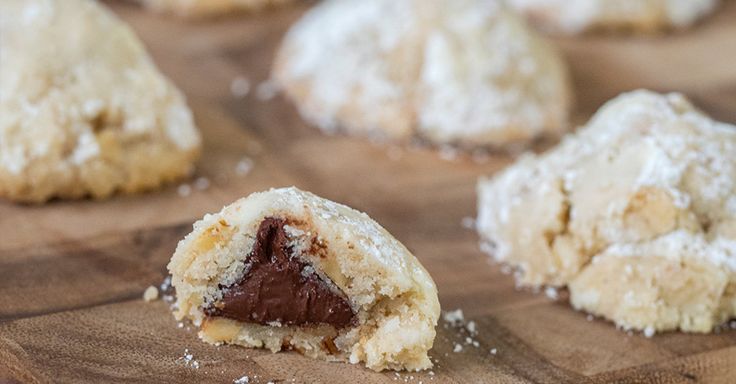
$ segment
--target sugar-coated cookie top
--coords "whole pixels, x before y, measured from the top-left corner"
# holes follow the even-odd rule
[[[254,193],[223,208],[219,214],[207,216],[212,218],[224,218],[233,223],[247,223],[254,220],[260,223],[264,214],[280,212],[289,216],[308,217],[315,227],[323,229],[322,236],[337,237],[356,240],[352,243],[359,248],[365,255],[378,261],[387,269],[401,275],[411,276],[416,273],[426,273],[406,247],[366,214],[341,204],[317,196],[294,187],[272,189],[265,192]],[[203,221],[208,221],[207,217]]]
[[[498,233],[508,221],[512,211],[523,202],[521,196],[530,196],[530,191],[558,190],[569,210],[569,229],[579,238],[586,249],[594,250],[614,246],[617,254],[626,254],[625,250],[666,235],[675,244],[692,243],[693,256],[706,258],[717,264],[736,268],[736,184],[736,126],[714,121],[695,108],[680,94],[661,95],[646,91],[636,91],[619,96],[602,107],[585,127],[567,137],[557,147],[542,155],[529,154],[491,180],[480,181],[479,188],[480,198],[496,208],[479,214],[479,228],[487,233]],[[626,221],[631,209],[653,211],[658,208],[667,218],[653,214],[665,224]],[[501,245],[498,250],[501,259],[512,250]],[[654,242],[650,247],[662,248],[664,242]]]

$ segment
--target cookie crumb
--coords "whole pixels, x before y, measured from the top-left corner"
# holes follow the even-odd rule
[[[251,381],[250,380],[249,376],[245,375],[237,379],[233,380],[233,384],[247,384]]]
[[[251,86],[250,81],[246,78],[242,76],[236,76],[232,81],[230,85],[230,89],[231,93],[234,97],[241,98],[247,96],[250,90]]]
[[[182,184],[177,188],[177,192],[180,197],[186,197],[190,195],[192,191],[192,189],[190,185],[186,184]]]
[[[448,145],[442,145],[440,148],[439,155],[441,159],[448,161],[454,161],[458,159],[458,150],[452,146]]]
[[[453,350],[453,352],[458,353],[462,351],[463,349],[462,345],[457,343],[455,343]]]
[[[194,185],[194,187],[198,190],[202,191],[208,189],[210,186],[210,181],[208,178],[204,177],[199,177],[195,180]]]
[[[159,286],[159,290],[163,292],[168,292],[172,290],[173,290],[173,288],[171,284],[171,275],[167,275]]]
[[[490,354],[492,355],[496,355],[498,351],[497,352],[497,348],[493,348],[490,350]]]
[[[649,338],[653,337],[656,331],[655,330],[652,326],[648,326],[644,329],[643,333],[645,337]]]
[[[471,321],[468,321],[466,325],[466,328],[471,335],[475,335],[477,333],[477,329],[475,321]]]
[[[553,287],[549,286],[545,288],[545,294],[547,297],[548,298],[552,300],[558,300],[559,298],[559,294],[557,289]]]
[[[252,169],[254,165],[254,164],[253,160],[248,157],[243,157],[237,164],[235,168],[235,170],[236,174],[240,176],[244,176],[248,174]]]
[[[191,368],[198,369],[199,369],[200,364],[199,363],[189,351],[187,347],[184,352],[183,356],[177,359],[177,362]]]
[[[262,101],[266,101],[270,100],[274,98],[278,92],[278,85],[272,80],[267,80],[258,84],[256,91],[256,97]]]
[[[472,230],[475,229],[475,218],[468,216],[462,218],[461,223],[461,224],[463,228]]]
[[[453,327],[458,326],[464,322],[464,315],[462,309],[457,309],[457,310],[445,312],[443,316],[443,318],[446,322],[450,323]]]
[[[485,253],[488,254],[494,254],[496,250],[496,244],[491,241],[485,240],[481,240],[479,243],[480,250]],[[493,259],[488,259],[491,260]]]
[[[150,286],[144,291],[143,296],[143,300],[146,302],[150,302],[158,299],[159,295],[159,293],[158,289],[154,286]]]
[[[163,300],[171,306],[173,306],[175,301],[174,290],[171,284],[171,276],[167,276],[159,286],[159,292]]]

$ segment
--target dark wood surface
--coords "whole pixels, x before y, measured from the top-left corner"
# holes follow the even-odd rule
[[[210,179],[210,188],[179,197],[176,184],[159,192],[104,201],[54,202],[44,206],[20,206],[0,201],[0,382],[117,382],[228,383],[247,374],[252,382],[343,383],[578,383],[736,383],[736,329],[708,335],[670,333],[647,338],[618,331],[611,323],[573,311],[563,299],[554,302],[543,295],[515,289],[513,280],[478,250],[476,234],[460,225],[462,220],[475,214],[475,181],[479,175],[490,174],[513,162],[512,155],[494,154],[481,163],[464,154],[453,160],[442,159],[433,149],[392,147],[344,137],[327,137],[302,122],[291,105],[282,99],[260,100],[255,89],[266,79],[275,48],[286,29],[306,8],[306,4],[257,15],[243,15],[215,20],[185,21],[148,14],[127,3],[112,3],[113,9],[139,33],[159,66],[185,92],[205,138],[205,151],[197,175]],[[466,334],[441,322],[432,355],[437,364],[431,373],[374,373],[358,366],[314,361],[293,353],[278,354],[229,346],[213,347],[198,340],[195,331],[177,325],[164,301],[145,303],[140,297],[147,286],[160,284],[177,241],[190,230],[192,221],[254,191],[291,184],[367,212],[413,251],[435,278],[444,310],[460,309],[478,325],[477,346],[465,345],[461,352],[452,352],[456,343],[464,344]],[[593,36],[555,40],[571,64],[578,100],[574,121],[583,123],[604,101],[627,89],[646,87],[662,91],[677,90],[687,93],[699,106],[720,120],[736,123],[736,3],[730,1],[719,13],[691,31],[656,37]],[[246,98],[233,97],[229,86],[236,75],[249,79],[253,88]],[[253,170],[245,176],[236,175],[235,166],[244,156],[254,160]],[[200,366],[196,369],[182,361],[186,348]]]

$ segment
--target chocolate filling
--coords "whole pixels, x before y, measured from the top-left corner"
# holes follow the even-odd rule
[[[208,316],[220,316],[240,321],[264,324],[278,322],[289,325],[328,324],[338,328],[343,328],[353,323],[355,316],[345,295],[315,272],[312,266],[295,255],[292,248],[288,244],[288,239],[284,229],[285,219],[269,217],[261,221],[252,251],[245,260],[249,267],[241,280],[228,287],[223,287],[223,299],[204,310]]]

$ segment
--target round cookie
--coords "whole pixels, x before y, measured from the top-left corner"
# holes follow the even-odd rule
[[[515,164],[491,179],[480,179],[478,186],[478,231],[484,242],[483,248],[497,260],[517,268],[517,280],[521,285],[569,287],[572,306],[611,319],[622,327],[654,331],[679,329],[689,331],[708,332],[736,313],[736,156],[736,127],[711,120],[679,94],[658,95],[644,90],[623,95],[609,102],[583,128],[544,155],[526,155]]]
[[[8,0],[0,2],[0,45],[2,49],[0,74],[0,196],[23,202],[42,202],[52,198],[106,197],[115,192],[131,193],[150,189],[190,174],[200,150],[200,137],[181,93],[158,71],[133,32],[115,16],[96,2],[85,0]]]
[[[293,0],[138,0],[147,8],[157,12],[167,12],[186,17],[202,17],[219,15],[241,11],[251,11],[258,10],[291,2]]]
[[[720,0],[619,0],[615,1],[607,0],[508,0],[508,4],[513,8],[526,15],[532,23],[547,31],[564,34],[574,34],[592,30],[629,30],[641,32],[650,32],[674,28],[684,28],[690,26],[703,17],[713,12]]]
[[[494,0],[417,0],[397,1],[389,0],[355,1],[327,0],[316,6],[291,28],[278,53],[273,76],[305,118],[328,133],[339,129],[351,134],[382,137],[400,141],[421,137],[435,143],[447,143],[465,146],[501,146],[513,143],[522,143],[544,135],[555,136],[566,130],[571,100],[571,91],[565,65],[557,52],[526,26],[525,22]]]
[[[175,318],[192,320],[204,341],[215,344],[225,343],[279,351],[283,349],[295,350],[309,357],[332,361],[364,362],[369,369],[421,370],[433,366],[426,353],[432,346],[440,310],[436,287],[429,274],[407,249],[367,215],[292,187],[252,194],[195,223],[193,231],[180,242],[168,266],[177,295]]]

